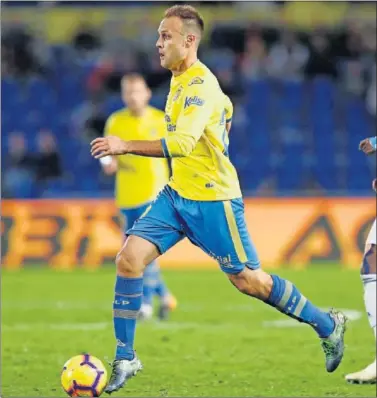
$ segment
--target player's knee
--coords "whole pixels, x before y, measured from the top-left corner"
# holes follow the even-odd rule
[[[129,277],[141,277],[147,264],[149,264],[156,259],[159,255],[158,249],[151,243],[139,237],[131,235],[127,239],[125,243],[116,258],[117,273],[122,276]]]
[[[128,238],[124,245],[117,255],[116,260],[117,274],[128,277],[138,277],[142,275],[145,266],[143,260],[143,256],[137,252],[137,248],[131,242],[130,238]]]
[[[376,265],[377,257],[377,250],[376,245],[372,244],[367,244],[365,248],[365,250],[361,267],[361,274],[376,274],[376,269],[377,263]]]
[[[246,268],[240,273],[236,275],[229,275],[229,278],[232,283],[238,290],[244,294],[263,300],[267,299],[269,297],[272,287],[272,279],[270,275],[261,270],[251,270]]]
[[[131,276],[138,272],[140,267],[138,267],[137,260],[137,259],[127,248],[123,247],[117,255],[116,258],[116,265],[118,274],[126,276]]]

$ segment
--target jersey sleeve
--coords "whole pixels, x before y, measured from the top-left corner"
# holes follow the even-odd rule
[[[182,101],[182,107],[178,116],[176,128],[174,132],[169,134],[161,140],[165,157],[184,157],[189,156],[194,149],[198,141],[204,132],[205,128],[209,121],[214,108],[214,101],[211,94],[211,88],[203,82],[203,84],[194,84],[188,86],[184,93],[184,97]]]
[[[374,137],[369,138],[370,143],[374,149],[377,149],[377,138],[376,136]]]
[[[230,123],[232,121],[233,113],[233,105],[229,97],[224,94],[225,100],[225,109],[226,123]]]

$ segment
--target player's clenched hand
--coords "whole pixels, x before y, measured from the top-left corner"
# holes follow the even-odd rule
[[[365,154],[369,155],[375,152],[376,150],[372,145],[369,139],[369,138],[362,140],[359,145],[359,149],[363,151]]]
[[[114,136],[105,136],[107,137],[102,137],[94,139],[91,143],[91,153],[94,158],[99,159],[111,155],[121,155],[127,153],[126,148],[126,142],[118,137]]]
[[[374,179],[372,183],[372,187],[373,189],[377,194],[377,179]]]

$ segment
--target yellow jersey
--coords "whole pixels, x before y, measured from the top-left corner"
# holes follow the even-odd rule
[[[120,208],[134,208],[145,204],[153,200],[161,189],[168,183],[170,171],[167,159],[155,158],[128,155],[117,156],[118,168],[116,175],[115,193],[117,206]],[[128,109],[122,109],[110,115],[106,123],[105,131],[105,135],[112,135],[117,136],[124,140],[157,140],[165,136],[166,132],[163,112],[153,107],[148,107],[143,116],[139,117],[133,116]]]
[[[238,179],[237,173],[228,156],[229,137],[226,128],[226,123],[230,121],[233,113],[233,106],[228,97],[222,92],[217,79],[209,69],[198,60],[189,69],[179,76],[172,78],[165,111],[165,119],[167,126],[167,135],[162,140],[164,155],[172,158],[172,175],[169,185],[183,197],[187,199],[205,201],[228,200],[242,197]]]

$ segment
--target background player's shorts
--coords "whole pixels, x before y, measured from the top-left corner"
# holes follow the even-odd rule
[[[372,244],[376,245],[376,232],[377,234],[376,227],[376,220],[375,220],[367,238],[366,244]]]
[[[212,257],[218,262],[224,272],[234,274],[241,272],[245,266],[252,269],[260,268],[259,260],[255,248],[250,239],[244,217],[244,207],[242,199],[237,199],[226,201],[195,201],[183,198],[174,190],[167,185],[148,210],[134,225],[131,229],[127,231],[127,235],[134,235],[139,236],[155,244],[161,255],[185,237]]]
[[[120,211],[124,218],[124,227],[125,233],[128,229],[132,228],[133,224],[144,214],[150,205],[150,203],[148,203],[138,207],[132,208],[121,208]]]

